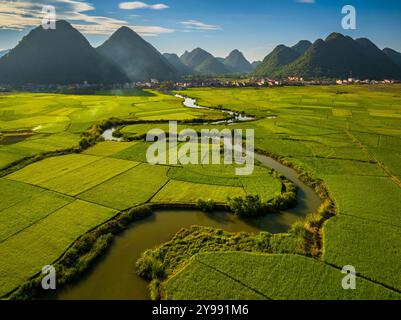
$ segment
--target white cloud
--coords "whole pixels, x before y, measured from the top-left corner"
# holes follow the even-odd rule
[[[198,30],[209,31],[222,30],[221,26],[217,25],[214,25],[206,24],[197,20],[186,20],[188,21],[183,21],[179,23],[183,25],[184,25],[187,30]]]
[[[133,1],[135,2],[123,2],[119,4],[119,8],[125,10],[130,10],[145,9],[162,10],[167,9],[170,7],[168,5],[164,4],[157,4],[151,5],[143,2],[137,1]]]
[[[301,3],[309,4],[313,4],[317,2],[314,0],[296,0],[296,2]]]
[[[133,25],[124,20],[116,19],[108,17],[88,14],[96,8],[86,1],[72,0],[41,0],[41,4],[33,0],[18,1],[6,0],[0,1],[0,29],[22,30],[40,25],[42,18],[42,7],[45,5],[52,5],[56,7],[57,17],[58,20],[68,20],[75,27],[85,34],[107,35],[113,32],[123,25],[131,28],[143,36],[155,36],[161,34],[170,33],[174,32],[174,30],[158,26],[147,26]]]

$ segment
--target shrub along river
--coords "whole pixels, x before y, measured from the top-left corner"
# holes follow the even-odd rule
[[[135,264],[143,252],[170,240],[182,228],[198,225],[218,228],[232,232],[242,232],[257,233],[264,231],[275,233],[286,232],[296,220],[306,217],[309,213],[316,212],[321,204],[321,200],[312,189],[299,180],[296,171],[284,166],[272,158],[257,153],[254,157],[264,165],[274,169],[292,181],[298,187],[297,199],[299,204],[293,209],[252,219],[242,220],[229,213],[223,212],[216,212],[212,214],[208,214],[198,211],[179,210],[157,211],[150,217],[139,222],[136,222],[124,232],[116,237],[112,245],[103,257],[79,280],[56,291],[55,299],[94,299],[98,300],[105,299],[137,300],[150,299],[148,291],[148,282],[136,275]],[[111,141],[113,131],[109,131],[104,136]],[[191,100],[191,104],[197,107],[194,100]]]

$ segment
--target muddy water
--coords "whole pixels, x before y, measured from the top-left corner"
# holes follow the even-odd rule
[[[22,134],[11,134],[1,135],[0,133],[0,145],[10,145],[18,143],[23,141],[36,134],[34,133],[24,133]]]

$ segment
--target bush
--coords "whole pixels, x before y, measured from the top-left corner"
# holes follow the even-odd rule
[[[163,279],[165,276],[165,269],[162,262],[153,251],[146,251],[142,256],[136,263],[137,271],[138,275],[145,279],[149,280],[156,279]]]
[[[150,296],[152,300],[161,300],[160,283],[160,281],[158,280],[154,280],[150,282],[149,286]]]
[[[255,195],[248,195],[245,197],[237,197],[232,199],[230,198],[228,199],[230,208],[237,216],[242,217],[254,217],[259,215],[263,213],[263,207],[264,207],[260,198],[258,195],[254,196]]]
[[[216,204],[214,200],[209,199],[207,200],[199,199],[197,203],[198,208],[202,211],[205,212],[210,213],[214,211],[216,207]]]

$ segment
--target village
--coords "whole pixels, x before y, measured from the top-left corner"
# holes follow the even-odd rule
[[[89,94],[95,91],[133,89],[149,89],[166,91],[171,90],[184,90],[190,88],[199,88],[203,87],[214,88],[256,88],[260,87],[297,86],[342,85],[352,85],[356,84],[365,85],[390,84],[400,83],[401,81],[392,79],[377,80],[363,79],[363,80],[351,77],[344,79],[323,79],[307,80],[302,77],[295,76],[284,79],[258,78],[240,78],[208,77],[193,77],[178,81],[166,81],[162,82],[157,79],[151,79],[148,81],[131,82],[122,84],[92,84],[88,82],[64,85],[60,84],[39,85],[37,84],[26,84],[19,86],[0,86],[0,92],[11,92],[17,90],[21,90],[29,92],[49,92]]]

